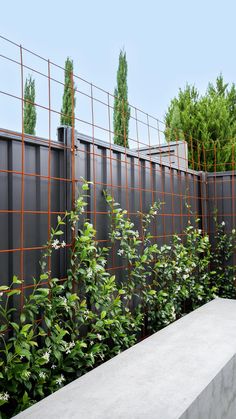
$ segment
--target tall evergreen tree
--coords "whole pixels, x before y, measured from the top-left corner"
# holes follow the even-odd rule
[[[114,92],[115,99],[114,100],[113,126],[114,132],[114,143],[118,145],[124,146],[128,148],[129,146],[128,140],[129,136],[129,130],[130,108],[128,102],[128,96],[127,75],[128,67],[127,65],[126,54],[124,50],[121,50],[119,56],[119,64],[117,72],[117,86]]]
[[[63,99],[62,105],[61,112],[61,125],[63,125],[72,126],[73,122],[75,106],[76,104],[75,93],[75,89],[74,80],[72,83],[73,71],[73,60],[71,60],[68,56],[65,62],[64,88]]]
[[[178,137],[178,133],[183,132],[183,137],[189,144],[188,150],[189,166],[196,169],[211,171],[217,170],[218,171],[230,170],[235,168],[236,158],[236,89],[234,83],[230,86],[224,82],[222,75],[216,78],[215,84],[210,83],[205,93],[201,97],[195,87],[187,85],[184,90],[180,89],[177,97],[172,100],[165,116],[166,129],[165,134],[168,142]]]
[[[173,108],[173,111],[171,116],[170,123],[169,127],[166,128],[166,137],[168,140],[169,141],[174,141],[178,140],[179,141],[184,140],[184,134],[183,134],[181,121],[180,114],[179,105],[176,103]]]
[[[35,80],[30,76],[27,77],[29,78],[26,78],[24,90],[24,132],[28,134],[35,135],[36,120],[37,116],[36,117],[35,98]]]

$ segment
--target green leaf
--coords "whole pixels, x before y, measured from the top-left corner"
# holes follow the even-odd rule
[[[17,347],[16,350],[16,352],[18,355],[26,357],[29,361],[31,357],[31,354],[29,350],[23,348]]]
[[[40,275],[40,280],[47,280],[48,278],[48,274],[44,273]]]
[[[56,359],[60,361],[60,360],[62,357],[62,355],[60,351],[54,349],[53,353],[56,358]]]
[[[31,346],[35,346],[38,347],[38,343],[34,341],[29,341],[29,343]]]
[[[24,404],[28,403],[29,399],[28,392],[27,394],[26,390],[23,396],[22,400]]]
[[[0,286],[0,291],[4,291],[9,289],[9,287],[7,286]]]
[[[21,323],[24,323],[26,319],[26,317],[24,313],[21,313],[20,318]]]
[[[48,328],[51,328],[51,324],[52,326],[51,320],[47,317],[44,318],[46,324]]]
[[[65,233],[61,230],[59,230],[55,232],[54,235],[62,235]]]
[[[101,319],[104,319],[106,316],[107,312],[106,311],[102,311],[101,314]]]
[[[19,325],[18,324],[14,322],[10,322],[10,324],[18,333],[19,329]]]
[[[80,347],[82,347],[86,348],[87,346],[88,345],[84,342],[81,342],[80,345]]]
[[[23,326],[21,330],[21,334],[25,334],[27,331],[28,333],[28,331],[32,326],[32,324],[27,324]]]
[[[21,284],[23,281],[19,279],[18,278],[15,274],[13,277],[13,283],[17,284]]]
[[[5,324],[6,325],[1,325],[0,327],[0,331],[1,333],[5,331],[6,329],[7,331],[7,325]]]
[[[21,290],[13,290],[9,291],[7,295],[10,296],[14,295],[18,295],[21,294]]]

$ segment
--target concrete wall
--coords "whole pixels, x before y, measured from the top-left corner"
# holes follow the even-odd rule
[[[89,419],[236,419],[236,376],[235,372],[236,336],[236,301],[230,300],[216,299],[181,319],[85,375],[17,416],[18,419],[67,419],[72,418]]]

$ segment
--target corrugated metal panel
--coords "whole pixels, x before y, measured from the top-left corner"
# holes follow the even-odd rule
[[[230,232],[235,226],[235,215],[236,179],[236,172],[228,171],[230,172],[208,173],[207,176],[207,200],[208,222],[208,228],[209,232],[214,233],[215,228],[214,215],[217,215],[217,220],[220,224],[220,222],[224,221],[226,225],[226,231]]]
[[[32,283],[32,276],[38,277],[39,273],[39,261],[42,251],[35,249],[47,243],[48,235],[48,157],[49,149],[48,144],[38,139],[27,139],[26,137],[24,147],[25,162],[24,179],[25,188],[24,199],[24,246],[27,250],[24,251],[24,275],[25,285]],[[13,274],[19,275],[20,271],[20,234],[21,212],[21,184],[22,180],[21,167],[21,135],[1,134],[0,139],[0,211],[0,226],[1,230],[0,239],[0,283],[7,284],[11,279]],[[65,182],[50,179],[51,185],[51,211],[54,212],[64,211]],[[63,157],[64,153],[63,148],[58,143],[54,143],[51,149],[51,177],[62,178],[64,177]],[[62,264],[59,260],[59,255],[54,255],[53,270],[53,275],[65,275],[65,272],[61,272],[61,268]],[[52,226],[56,221],[56,214],[51,214]],[[61,254],[60,260],[64,258]]]
[[[162,206],[156,224],[152,226],[154,235],[159,237],[159,243],[167,242],[173,233],[182,233],[189,219],[193,220],[196,216],[200,216],[199,191],[199,176],[197,172],[173,165],[169,166],[166,162],[161,164],[157,159],[132,150],[126,150],[122,147],[104,142],[79,134],[77,138],[77,155],[76,159],[78,179],[81,175],[95,184],[91,188],[91,195],[89,209],[92,213],[91,219],[96,225],[98,239],[106,240],[108,236],[109,217],[105,214],[107,209],[103,196],[104,189],[111,193],[116,201],[120,203],[121,207],[127,209],[136,227],[141,233],[140,218],[133,214],[138,211],[147,212],[153,201],[166,202]],[[97,195],[94,201],[94,194]],[[187,205],[192,208],[187,209]]]
[[[81,134],[76,134],[75,175],[79,189],[81,177],[93,182],[88,207],[89,215],[97,230],[97,239],[102,241],[103,246],[108,244],[109,218],[107,214],[107,208],[103,195],[104,189],[112,194],[117,202],[129,211],[137,229],[141,232],[140,218],[135,215],[138,211],[147,212],[153,201],[166,202],[162,206],[156,223],[152,225],[153,234],[159,243],[167,242],[173,233],[181,234],[189,221],[198,216],[203,220],[203,225],[210,233],[214,228],[212,214],[217,207],[220,220],[225,220],[228,229],[235,227],[235,173],[230,172],[206,175],[189,169],[181,168],[174,164],[168,165],[138,151],[129,150],[97,140]],[[32,276],[39,276],[39,259],[42,251],[33,248],[40,247],[46,243],[48,235],[48,182],[50,181],[51,195],[51,226],[56,224],[57,212],[69,210],[71,205],[71,150],[58,141],[51,142],[50,150],[48,141],[35,137],[28,136],[24,139],[25,149],[25,160],[24,240],[24,269],[25,285],[30,284]],[[22,162],[21,155],[22,138],[20,134],[8,132],[0,134],[0,265],[0,282],[6,285],[11,279],[12,275],[20,273],[20,239]],[[65,252],[60,251],[53,256],[52,265],[52,274],[62,278],[66,273]],[[70,144],[71,130],[60,128],[59,137]],[[48,173],[49,149],[51,154],[51,174]],[[109,261],[110,268],[113,262],[117,268],[118,261],[114,258]]]

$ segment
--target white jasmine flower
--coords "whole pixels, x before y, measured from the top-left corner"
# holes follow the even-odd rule
[[[183,268],[177,266],[175,267],[176,273],[181,273],[182,269]]]
[[[3,292],[0,292],[0,297],[3,296]]]
[[[120,256],[122,256],[124,252],[124,251],[125,250],[122,249],[118,250],[117,254]]]
[[[190,275],[186,274],[184,275],[183,276],[184,281],[185,280],[189,278],[189,276]]]
[[[52,242],[52,247],[56,250],[60,248],[59,241],[60,240],[56,239]]]
[[[106,265],[107,261],[104,259],[100,262],[103,267]]]
[[[198,229],[198,233],[201,234],[202,232],[202,230],[200,229]]]
[[[90,267],[87,271],[87,278],[91,278],[93,276],[93,272],[91,268]]]
[[[174,306],[172,306],[171,311],[171,316],[174,321],[176,317],[176,314]]]
[[[62,296],[60,296],[58,297],[62,300],[63,304],[67,305],[65,304],[67,304],[67,300],[66,297]]]
[[[56,365],[54,363],[51,367],[52,369],[56,369]]]
[[[236,230],[234,228],[232,231],[232,234],[235,234]]]
[[[42,357],[46,362],[49,362],[51,350],[49,350],[45,352]]]
[[[61,244],[61,246],[63,249],[66,245],[65,241],[64,240]]]
[[[7,392],[4,392],[0,393],[0,400],[3,401],[8,401],[10,396],[9,395]]]
[[[64,382],[62,381],[65,381],[65,379],[62,373],[60,377],[56,379],[56,384],[60,385]]]
[[[225,222],[223,220],[221,224],[223,226],[225,226]]]
[[[71,342],[65,345],[67,346],[65,346],[66,352],[65,350],[66,354],[69,354],[70,353],[72,348],[75,346],[75,342],[73,341]]]
[[[101,342],[102,338],[101,334],[97,333],[97,337]]]
[[[46,373],[42,372],[40,372],[39,375],[40,378],[45,379],[46,377]]]
[[[198,295],[198,297],[197,297],[200,302],[203,298],[202,297],[202,296]]]
[[[67,313],[69,310],[69,308],[67,304],[67,300],[66,297],[62,296],[59,296],[60,300],[61,298],[62,304],[64,307]]]
[[[102,266],[98,264],[96,265],[94,270],[96,271],[94,272],[98,272],[102,270],[103,270]]]

